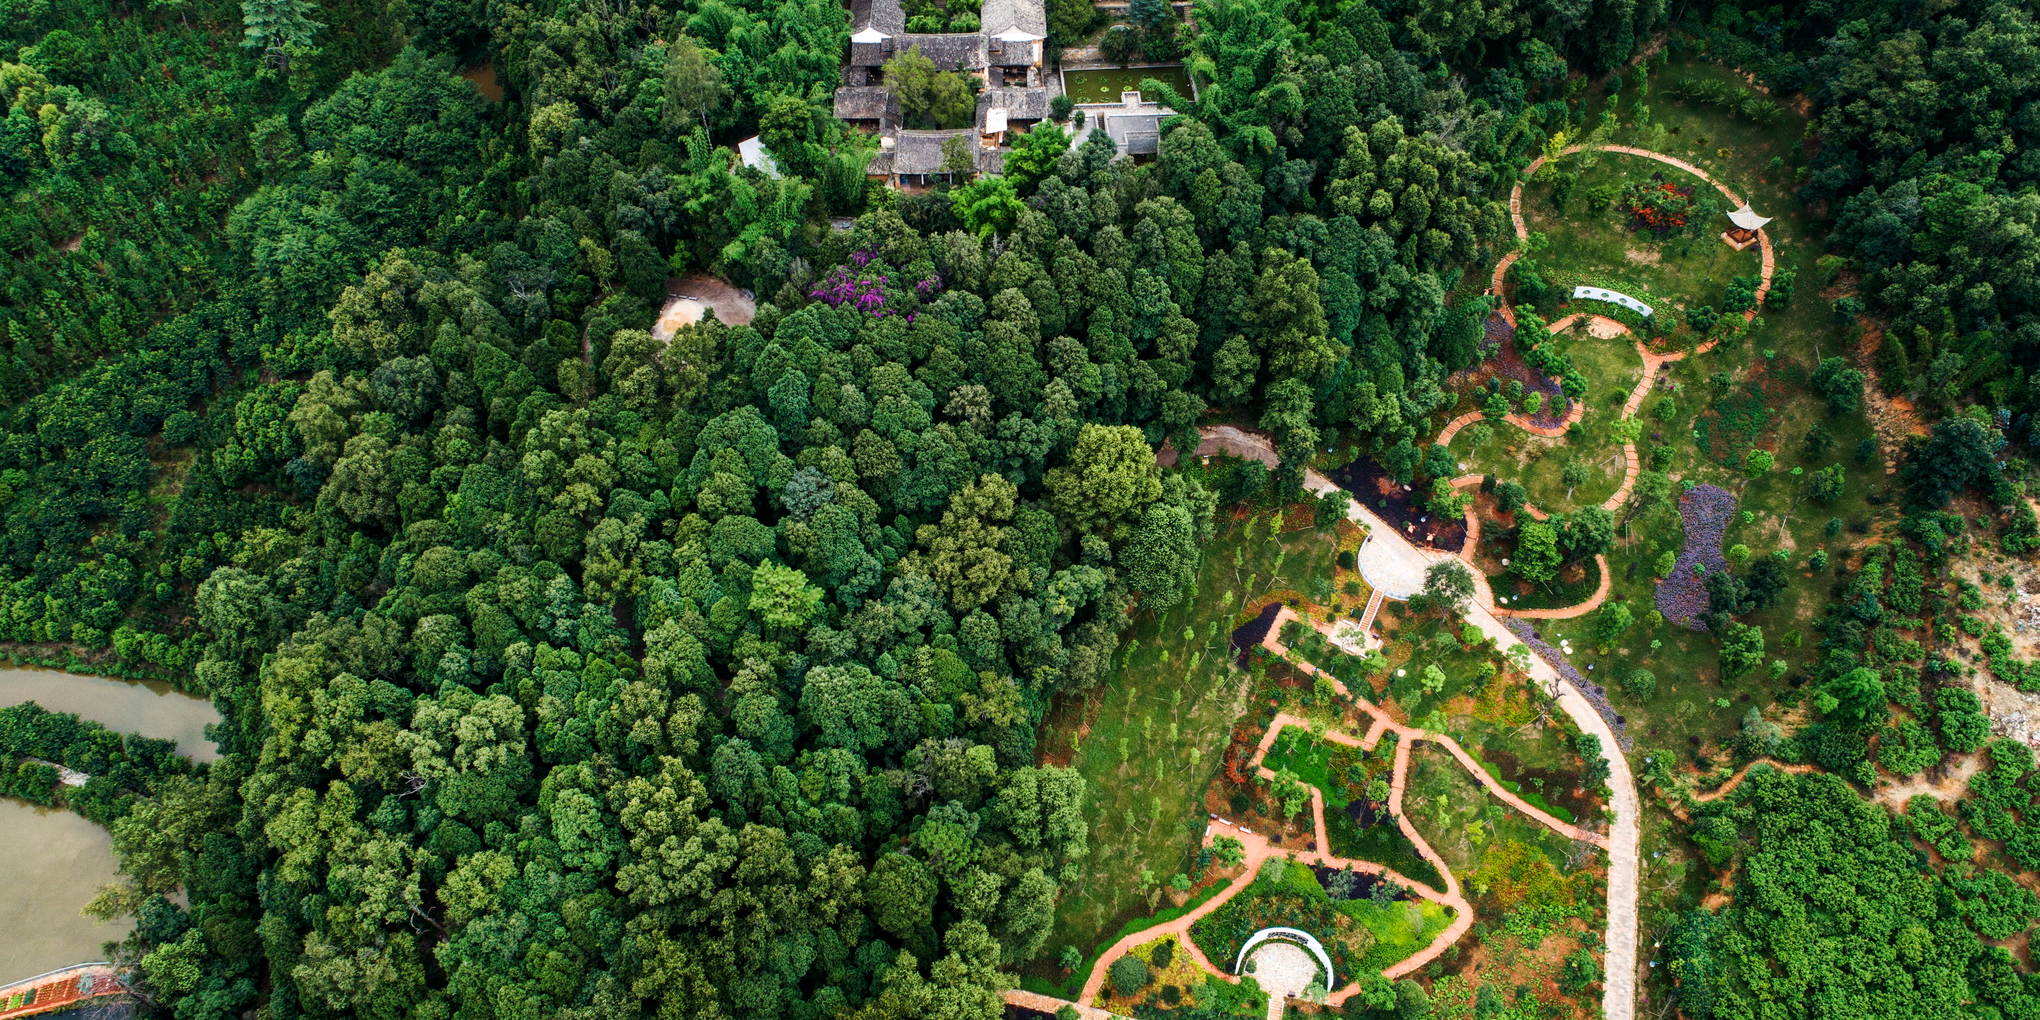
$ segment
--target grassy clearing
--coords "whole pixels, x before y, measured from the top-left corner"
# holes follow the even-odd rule
[[[1455,915],[1451,909],[1433,901],[1413,899],[1387,904],[1377,904],[1370,900],[1353,900],[1340,903],[1339,910],[1365,928],[1374,937],[1373,947],[1356,962],[1354,973],[1377,972],[1424,949],[1453,922]]]
[[[1548,246],[1528,257],[1547,284],[1565,296],[1576,286],[1601,287],[1621,292],[1652,306],[1660,314],[1678,315],[1688,308],[1703,305],[1720,307],[1726,282],[1737,276],[1757,276],[1761,259],[1754,248],[1737,253],[1718,238],[1728,224],[1719,214],[1697,228],[1660,238],[1650,231],[1629,231],[1627,214],[1597,198],[1660,173],[1666,183],[1695,187],[1695,198],[1712,197],[1718,206],[1726,204],[1720,194],[1690,174],[1643,157],[1606,152],[1580,155],[1568,161],[1579,177],[1562,206],[1555,202],[1554,174],[1543,172],[1525,186],[1522,205],[1527,228],[1546,237]],[[1600,302],[1579,301],[1567,311],[1603,312],[1612,307]]]
[[[1471,426],[1454,436],[1448,447],[1465,473],[1493,475],[1499,480],[1512,480],[1524,486],[1531,502],[1546,513],[1563,513],[1586,506],[1599,505],[1616,491],[1622,479],[1623,451],[1591,413],[1565,437],[1551,438],[1533,435],[1505,422]],[[1588,468],[1588,479],[1574,488],[1563,483],[1565,464],[1577,458]]]
[[[1071,944],[1087,955],[1114,940],[1122,929],[1188,897],[1169,888],[1171,877],[1194,870],[1194,855],[1206,823],[1204,793],[1221,764],[1235,722],[1246,712],[1251,677],[1233,665],[1226,644],[1252,593],[1303,588],[1309,578],[1332,576],[1338,540],[1334,532],[1302,529],[1271,536],[1265,516],[1250,525],[1231,521],[1205,549],[1196,596],[1164,614],[1143,613],[1135,620],[1111,680],[1085,696],[1059,702],[1042,726],[1041,758],[1075,767],[1087,781],[1086,811],[1092,851],[1079,878],[1065,888],[1048,956]],[[1051,962],[1037,962],[1029,974],[1062,982],[1067,977]]]
[[[1323,792],[1329,853],[1342,858],[1378,863],[1433,888],[1442,888],[1444,880],[1401,831],[1387,810],[1386,785],[1391,782],[1396,741],[1388,734],[1373,753],[1316,739],[1308,733],[1293,727],[1283,730],[1263,764],[1276,771],[1287,769],[1305,783]],[[1377,781],[1382,784],[1377,798],[1369,793]]]

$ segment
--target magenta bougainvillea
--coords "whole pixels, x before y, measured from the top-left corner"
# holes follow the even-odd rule
[[[848,265],[837,267],[808,295],[837,308],[849,305],[876,318],[884,318],[896,313],[890,306],[884,289],[891,277],[861,272],[876,259],[876,252],[861,249],[850,256]],[[944,289],[940,274],[932,273],[914,284],[914,289],[921,301],[929,300]],[[917,313],[908,310],[903,317],[911,325]]]

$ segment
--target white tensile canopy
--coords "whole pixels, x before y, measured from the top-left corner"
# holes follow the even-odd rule
[[[1771,218],[1761,216],[1755,213],[1749,203],[1745,202],[1741,207],[1728,213],[1728,217],[1736,227],[1744,230],[1755,231],[1760,229],[1770,222]]]

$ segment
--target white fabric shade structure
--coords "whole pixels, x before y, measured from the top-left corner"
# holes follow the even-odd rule
[[[867,27],[849,37],[852,43],[870,44],[884,42],[889,36],[885,33],[880,31],[875,28]]]
[[[1737,228],[1750,231],[1760,230],[1773,219],[1761,216],[1755,213],[1749,203],[1745,202],[1741,207],[1728,213],[1728,217]]]
[[[1330,958],[1321,943],[1309,933],[1298,929],[1285,927],[1270,927],[1257,932],[1244,943],[1236,959],[1234,973],[1239,974],[1246,958],[1255,947],[1272,938],[1299,944],[1313,954],[1324,969],[1327,995],[1334,989],[1335,976]]]
[[[1654,316],[1654,311],[1652,307],[1634,298],[1622,293],[1606,289],[1586,286],[1576,286],[1571,294],[1574,299],[1586,299],[1610,302],[1637,312],[1646,317]]]
[[[1001,133],[1008,129],[1009,119],[1009,111],[1003,107],[995,107],[986,112],[984,128],[982,133],[988,135]]]

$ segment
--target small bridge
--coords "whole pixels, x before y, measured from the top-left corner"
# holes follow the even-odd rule
[[[1603,288],[1584,286],[1577,286],[1572,293],[1573,299],[1589,299],[1613,303],[1636,312],[1646,317],[1653,317],[1654,311],[1652,307],[1623,293]]]
[[[30,1016],[69,1007],[85,1000],[124,994],[126,991],[109,962],[100,961],[75,965],[14,982],[0,988],[0,1020]]]

